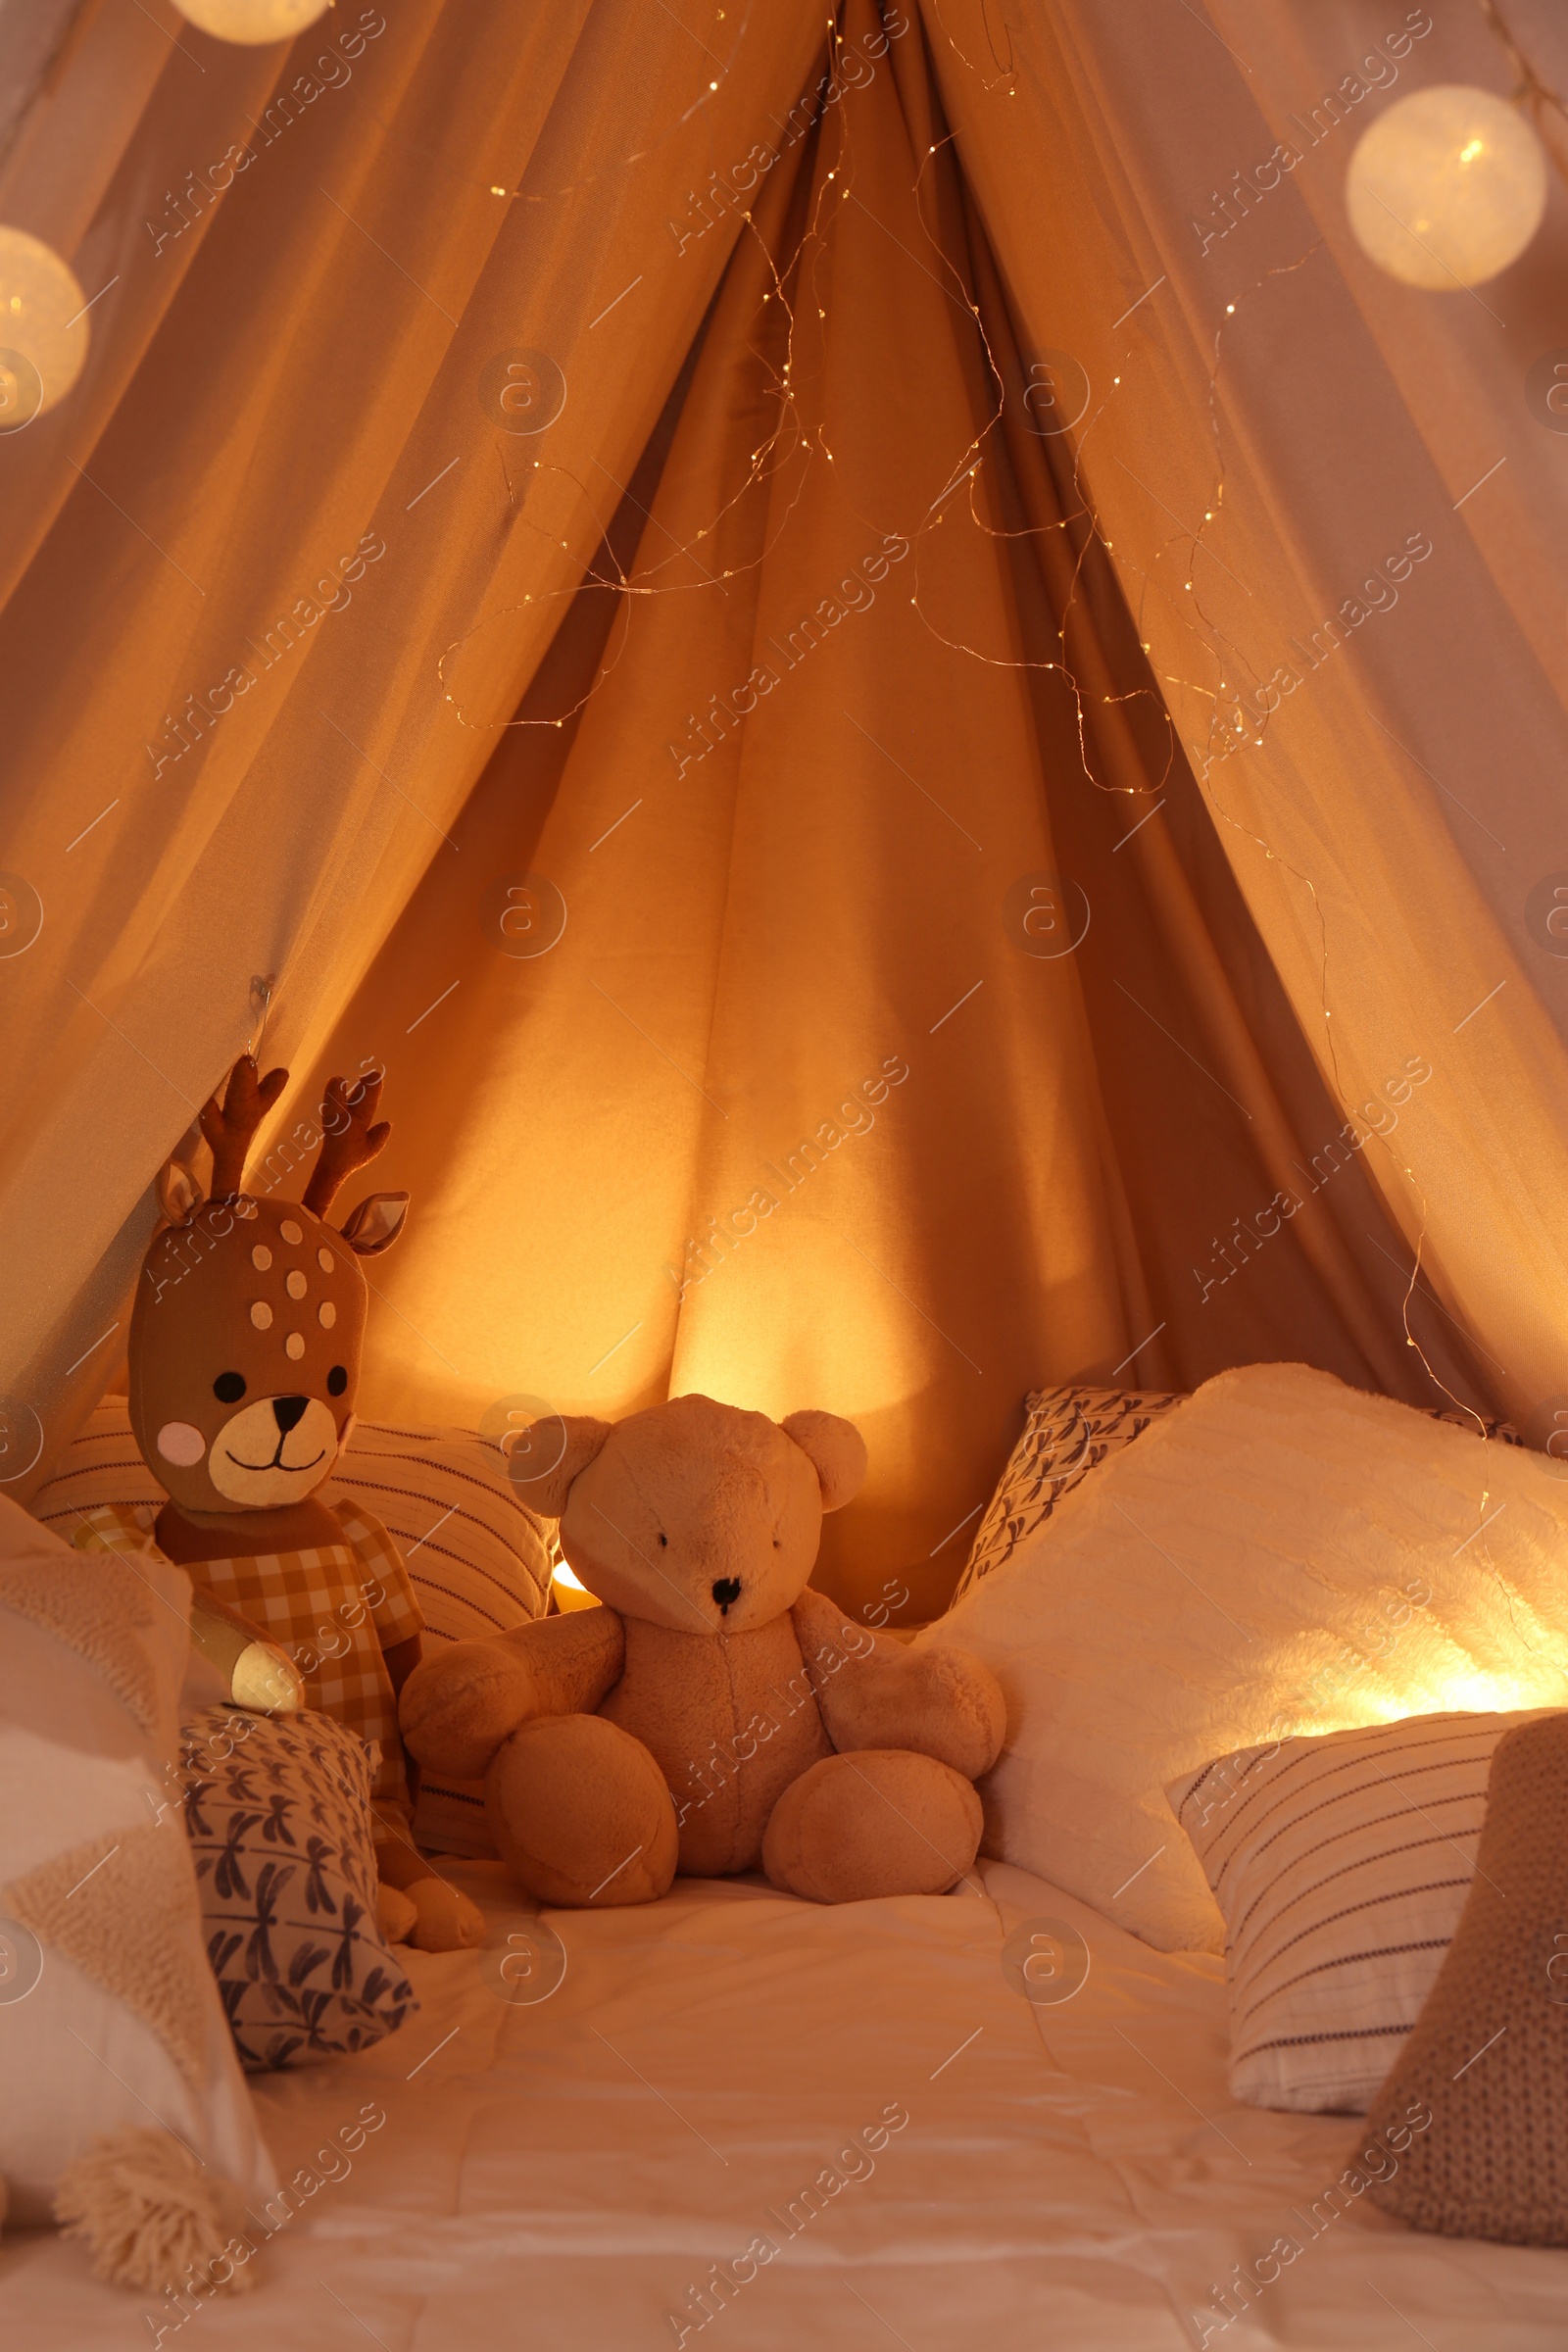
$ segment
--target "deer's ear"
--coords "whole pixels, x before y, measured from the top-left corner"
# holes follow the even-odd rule
[[[366,1256],[379,1254],[391,1247],[402,1232],[410,1201],[409,1193],[400,1193],[370,1195],[354,1208],[340,1230],[342,1239],[356,1254]]]
[[[181,1161],[171,1159],[160,1171],[154,1188],[163,1222],[171,1226],[184,1223],[202,1202],[205,1197],[190,1170]]]

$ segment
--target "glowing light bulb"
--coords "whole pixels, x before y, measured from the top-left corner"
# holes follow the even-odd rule
[[[241,45],[265,45],[287,41],[318,20],[332,4],[332,0],[173,0],[177,11],[193,25],[217,38]]]
[[[590,1608],[599,1605],[595,1597],[585,1587],[564,1560],[558,1560],[552,1573],[552,1592],[558,1612],[565,1612]]]
[[[0,434],[20,429],[63,400],[75,383],[85,360],[90,338],[85,297],[73,271],[50,247],[21,229],[0,225]]]
[[[1526,249],[1541,223],[1547,192],[1546,161],[1539,136],[1517,109],[1484,89],[1443,83],[1414,93],[1392,106],[1360,138],[1349,163],[1346,194],[1350,226],[1364,251],[1379,267],[1403,283],[1434,291],[1478,285],[1507,268]]]

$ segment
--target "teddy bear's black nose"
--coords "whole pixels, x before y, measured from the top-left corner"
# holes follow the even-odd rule
[[[305,1414],[310,1399],[302,1396],[283,1396],[274,1397],[271,1401],[275,1421],[281,1434],[286,1434],[295,1427]]]
[[[723,1578],[715,1581],[711,1587],[712,1597],[719,1606],[722,1614],[727,1614],[728,1607],[739,1598],[742,1590],[741,1581],[735,1578]]]

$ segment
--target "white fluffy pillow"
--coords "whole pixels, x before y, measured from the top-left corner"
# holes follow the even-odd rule
[[[1479,1439],[1300,1365],[1255,1365],[1218,1375],[1078,1487],[1009,1559],[919,1639],[968,1647],[994,1667],[1008,1701],[1007,1744],[982,1788],[989,1851],[1043,1875],[1162,1949],[1221,1949],[1223,1926],[1199,1862],[1164,1799],[1165,1786],[1224,1752],[1269,1740],[1460,1708],[1487,1711],[1568,1705],[1568,1487],[1540,1455]]]

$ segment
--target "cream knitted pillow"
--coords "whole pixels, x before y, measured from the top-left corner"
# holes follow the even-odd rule
[[[67,2213],[89,2239],[100,2274],[158,2292],[181,2278],[181,2261],[218,2253],[227,2233],[226,2204],[265,2199],[276,2185],[204,1953],[195,1880],[178,1810],[165,1801],[186,1650],[189,1579],[166,1563],[77,1553],[9,1501],[0,1501],[0,2170],[16,2224],[46,2224],[64,2182]]]
[[[1568,1716],[1560,1713],[1510,1731],[1494,1751],[1476,1876],[1452,1943],[1412,2033],[1372,2104],[1370,2124],[1374,2134],[1393,2119],[1424,2105],[1433,2121],[1396,2172],[1371,2185],[1371,2200],[1417,2229],[1544,2247],[1568,2243]]]

